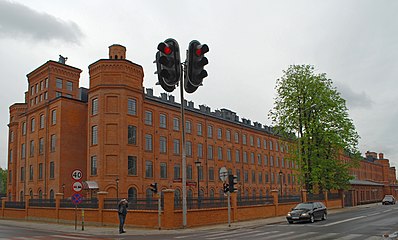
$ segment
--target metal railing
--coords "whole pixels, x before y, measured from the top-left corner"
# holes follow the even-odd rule
[[[17,201],[6,201],[5,204],[5,208],[10,208],[21,209],[25,209],[25,202]]]
[[[245,206],[262,205],[267,205],[274,204],[274,200],[272,196],[262,196],[264,197],[246,198],[238,198],[237,205],[240,206]]]
[[[325,200],[325,198],[324,194],[314,194],[308,193],[307,196],[307,201],[320,201]]]
[[[336,200],[341,199],[340,194],[338,193],[328,193],[328,200]]]
[[[218,208],[227,207],[228,205],[227,198],[209,198],[202,197],[198,198],[187,198],[187,209],[199,209],[214,208]],[[175,209],[182,209],[182,199],[175,199],[174,204]]]
[[[89,199],[83,199],[81,203],[76,205],[69,199],[61,199],[60,204],[60,208],[76,208],[74,207],[81,208],[98,208],[98,199],[96,198],[93,198]]]
[[[278,203],[293,203],[297,202],[295,203],[301,202],[301,196],[299,195],[286,195],[282,196],[279,196],[278,201]]]
[[[56,203],[55,199],[29,199],[29,206],[38,207],[56,207]]]
[[[157,210],[158,208],[158,199],[148,198],[131,198],[129,199],[128,200],[128,210]],[[120,200],[121,199],[111,198],[107,198],[109,199],[104,199],[104,209],[118,209],[118,204]],[[163,210],[164,204],[164,200],[162,196],[161,201],[161,206]]]

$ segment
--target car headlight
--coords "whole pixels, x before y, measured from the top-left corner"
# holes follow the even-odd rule
[[[292,215],[289,213],[287,213],[287,216],[290,217]]]
[[[303,216],[308,216],[308,213],[302,213],[304,214],[300,214]]]

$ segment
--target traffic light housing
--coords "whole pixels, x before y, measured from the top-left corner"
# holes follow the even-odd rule
[[[235,175],[230,175],[228,176],[229,184],[229,191],[232,193],[237,191],[239,189],[235,188],[235,186],[238,182],[237,180],[237,176]]]
[[[203,67],[208,64],[208,59],[204,56],[209,50],[208,46],[205,44],[202,45],[198,40],[194,40],[190,42],[188,50],[187,72],[187,76],[185,79],[184,87],[186,92],[191,93],[195,92],[199,86],[201,86],[204,78],[208,76],[207,71]]]
[[[224,193],[228,193],[226,192],[230,191],[229,184],[227,183],[223,183],[223,189]]]
[[[151,189],[150,190],[154,193],[156,194],[158,192],[157,183],[155,182],[150,184]]]
[[[158,74],[158,84],[161,85],[164,90],[168,92],[172,92],[175,88],[179,81],[181,76],[181,62],[180,57],[179,46],[176,40],[170,38],[158,44],[155,63],[157,67],[155,74]]]

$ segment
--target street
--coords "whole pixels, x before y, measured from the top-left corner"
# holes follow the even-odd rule
[[[17,226],[0,224],[0,240],[11,239],[145,239],[149,240],[180,239],[203,239],[214,240],[237,239],[246,240],[253,239],[281,239],[285,240],[292,239],[300,239],[323,240],[330,239],[351,240],[371,240],[382,239],[382,234],[390,234],[398,230],[396,224],[398,221],[398,206],[394,205],[388,205],[374,204],[367,207],[363,206],[358,208],[346,209],[342,211],[338,211],[328,215],[328,219],[324,221],[317,221],[313,224],[309,223],[299,223],[289,224],[285,221],[277,223],[265,225],[254,224],[228,227],[217,228],[213,227],[197,229],[174,230],[170,231],[164,230],[160,231],[152,230],[140,231],[135,234],[133,229],[127,229],[127,234],[112,234],[101,232],[101,228],[97,228],[98,232],[84,233],[71,231],[69,233],[53,231],[48,228],[39,230]]]

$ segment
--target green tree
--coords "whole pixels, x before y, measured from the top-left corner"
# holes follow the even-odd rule
[[[7,170],[5,169],[3,170],[0,166],[0,194],[5,194],[6,192],[7,176]]]
[[[276,87],[277,95],[275,99],[274,107],[269,114],[273,123],[278,129],[280,134],[285,134],[285,137],[297,138],[290,158],[300,165],[298,178],[305,186],[307,190],[312,191],[316,185],[319,190],[342,189],[346,187],[351,176],[349,174],[349,168],[357,164],[360,155],[358,149],[358,142],[359,136],[352,121],[348,115],[348,110],[345,104],[345,100],[341,97],[339,92],[333,86],[331,80],[327,78],[325,73],[317,74],[314,71],[314,67],[310,65],[293,65],[283,72],[283,76],[277,80]],[[350,154],[353,160],[346,163],[340,160],[340,154]]]

